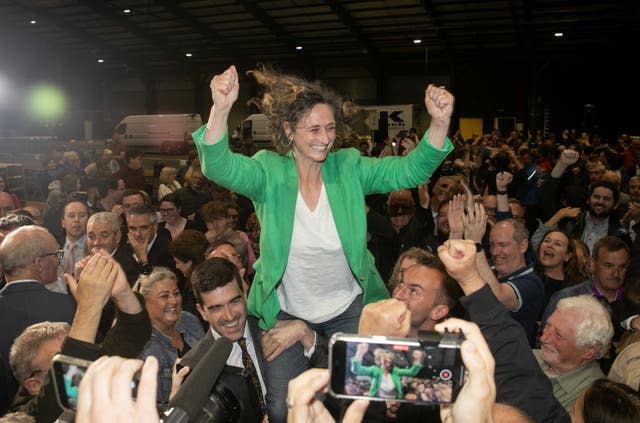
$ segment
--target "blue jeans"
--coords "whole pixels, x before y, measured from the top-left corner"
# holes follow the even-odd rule
[[[309,368],[308,360],[304,355],[304,348],[300,342],[296,342],[272,361],[266,362],[263,370],[264,380],[266,387],[266,405],[270,423],[277,423],[286,422],[287,416],[287,410],[285,402],[289,381],[305,371]],[[363,306],[363,297],[361,293],[342,314],[326,322],[315,324],[306,322],[309,327],[328,340],[335,332],[357,333],[359,320]],[[278,316],[278,320],[290,320],[298,318],[281,311]]]

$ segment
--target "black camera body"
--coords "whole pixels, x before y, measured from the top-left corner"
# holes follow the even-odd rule
[[[261,412],[258,400],[255,391],[252,387],[249,374],[245,369],[225,364],[207,399],[202,406],[202,410],[193,421],[200,423],[210,422],[221,423],[254,423],[260,420]],[[180,365],[189,366],[192,372],[209,350],[213,348],[216,342],[211,335],[207,334],[200,342],[181,359]],[[228,355],[218,357],[222,362],[226,362]],[[190,376],[187,376],[186,382]]]
[[[197,423],[217,422],[224,423],[251,423],[258,422],[261,414],[255,398],[253,398],[253,390],[248,389],[250,382],[249,377],[243,369],[226,365],[207,401],[203,407],[202,413],[193,421]]]

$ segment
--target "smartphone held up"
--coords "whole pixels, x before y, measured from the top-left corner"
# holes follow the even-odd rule
[[[338,333],[332,337],[329,345],[330,383],[330,392],[333,396],[341,398],[363,398],[375,400],[391,400],[424,404],[448,404],[454,402],[463,384],[465,371],[460,354],[460,345],[464,339],[461,334],[453,333],[422,332],[420,339],[392,338],[377,336],[373,337]]]
[[[77,408],[80,383],[88,368],[94,362],[62,354],[58,354],[54,356],[51,369],[51,375],[59,405],[64,409],[75,411]],[[132,393],[132,397],[136,398],[139,375],[139,371],[134,377],[131,383]]]

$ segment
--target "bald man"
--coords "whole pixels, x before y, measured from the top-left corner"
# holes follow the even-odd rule
[[[9,370],[9,350],[15,338],[28,326],[45,321],[72,322],[75,311],[75,303],[70,296],[49,291],[44,285],[57,280],[57,271],[62,255],[58,244],[53,236],[43,228],[31,225],[19,228],[7,235],[0,245],[0,262],[7,285],[0,291],[0,320],[4,326],[0,334],[0,350],[8,384],[8,397],[12,398],[17,388],[17,384]]]

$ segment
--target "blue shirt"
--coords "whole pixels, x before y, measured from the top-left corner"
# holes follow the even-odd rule
[[[157,398],[157,403],[167,402],[171,391],[173,365],[178,356],[178,351],[171,343],[171,338],[165,335],[153,326],[151,336],[140,356],[142,360],[151,355],[156,357],[159,363],[158,377]],[[182,336],[186,345],[190,347],[195,346],[204,334],[204,330],[198,318],[189,312],[182,311],[181,318],[178,323],[177,330]]]
[[[537,318],[543,307],[545,298],[544,293],[544,287],[543,283],[535,272],[532,265],[528,265],[509,275],[499,278],[499,282],[509,284],[513,289],[521,305],[517,311],[511,311],[510,313],[513,318],[521,324],[524,329],[530,344],[533,344],[537,329]]]

